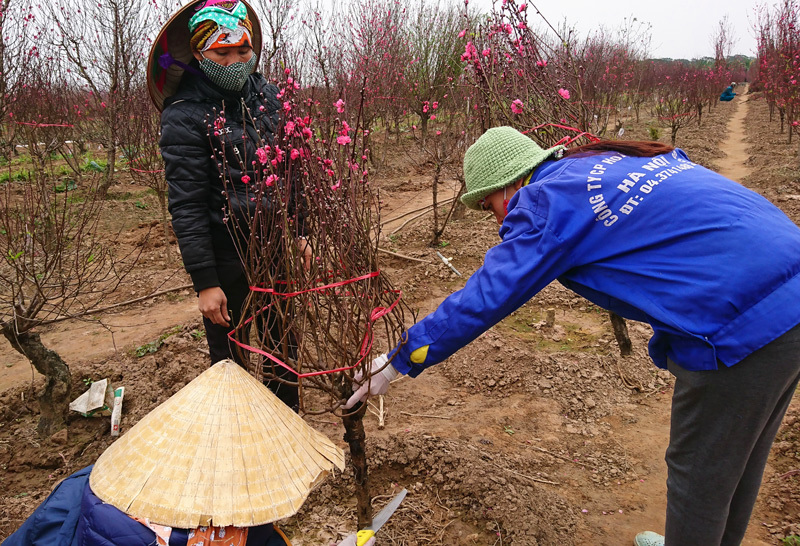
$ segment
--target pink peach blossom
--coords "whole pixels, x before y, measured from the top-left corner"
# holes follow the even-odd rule
[[[268,159],[268,153],[266,149],[267,148],[260,148],[256,149],[256,154],[259,161],[262,165],[267,163]]]

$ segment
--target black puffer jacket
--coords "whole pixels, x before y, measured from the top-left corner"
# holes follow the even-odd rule
[[[252,163],[256,156],[258,137],[271,144],[280,117],[281,103],[277,100],[278,87],[268,83],[261,74],[251,74],[241,93],[225,91],[206,80],[186,72],[177,93],[166,100],[162,116],[160,146],[165,165],[169,191],[169,209],[186,270],[190,274],[196,291],[220,285],[215,268],[220,265],[241,263],[237,245],[243,249],[249,236],[246,227],[255,209],[254,194],[255,184],[241,181],[244,174],[255,180]],[[223,153],[227,182],[222,177],[214,151]],[[297,235],[304,235],[302,217],[294,227]],[[236,216],[236,223],[225,217],[231,212]],[[240,157],[247,158],[244,162],[246,172],[242,171]],[[228,225],[238,225],[240,229],[229,230]],[[224,111],[224,125],[218,120]],[[264,206],[270,206],[266,192]]]

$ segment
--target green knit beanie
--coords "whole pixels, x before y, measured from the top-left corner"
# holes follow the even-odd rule
[[[511,127],[504,126],[489,129],[466,151],[464,158],[464,171],[466,192],[460,199],[470,209],[480,210],[479,201],[497,190],[512,184],[529,173],[544,161],[565,147],[560,145],[544,150],[528,137]]]

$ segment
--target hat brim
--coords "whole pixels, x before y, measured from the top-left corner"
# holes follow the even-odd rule
[[[162,525],[190,529],[206,525],[246,527],[265,524],[291,516],[299,510],[311,490],[335,467],[344,468],[344,452],[330,440],[307,423],[268,389],[233,361],[222,360],[204,372],[142,419],[108,448],[98,459],[90,475],[90,485],[95,495],[124,512]]]
[[[543,150],[537,147],[528,151],[528,153],[521,154],[513,161],[504,165],[502,173],[498,173],[498,179],[497,183],[490,185],[481,187],[462,195],[460,199],[464,205],[473,210],[481,210],[480,201],[484,198],[496,191],[512,184],[529,173],[560,150],[564,149],[564,145],[558,145],[551,148]]]
[[[147,81],[149,94],[154,104],[159,111],[163,110],[164,100],[176,92],[184,72],[183,68],[174,63],[165,70],[159,63],[159,58],[167,52],[177,61],[188,64],[194,59],[190,46],[191,34],[188,27],[189,21],[199,7],[207,0],[195,0],[184,6],[170,18],[162,28],[152,45],[149,53],[147,71]],[[252,31],[253,49],[256,55],[256,66],[258,66],[262,45],[262,40],[260,23],[257,15],[253,8],[244,0],[240,0],[247,7],[248,17],[252,24]]]

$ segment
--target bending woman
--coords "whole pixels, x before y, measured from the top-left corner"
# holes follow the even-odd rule
[[[668,453],[666,538],[651,532],[635,537],[638,546],[734,545],[742,542],[757,495],[770,448],[800,378],[800,230],[784,213],[760,195],[691,161],[683,151],[653,142],[602,142],[567,150],[558,146],[544,151],[529,138],[508,126],[487,130],[465,154],[464,167],[467,191],[461,199],[468,207],[492,212],[500,225],[501,243],[488,251],[483,265],[470,278],[463,289],[446,298],[434,312],[410,328],[399,347],[373,361],[369,381],[358,378],[348,408],[371,394],[382,394],[398,373],[416,377],[430,366],[442,361],[529,300],[554,279],[596,304],[629,319],[650,323],[654,332],[648,350],[655,364],[675,375]]]

